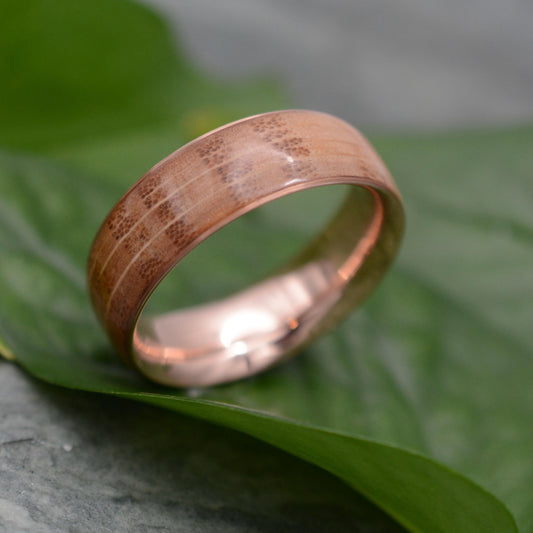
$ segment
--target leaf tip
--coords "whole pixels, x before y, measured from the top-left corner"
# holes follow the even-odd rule
[[[16,358],[14,354],[11,350],[4,342],[0,337],[0,356],[9,361],[16,361]]]

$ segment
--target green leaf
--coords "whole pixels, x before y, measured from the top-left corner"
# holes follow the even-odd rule
[[[239,90],[206,80],[173,51],[168,35],[158,18],[134,3],[107,1],[55,2],[44,7],[36,0],[10,7],[12,12],[0,22],[0,71],[8,83],[0,85],[0,142],[6,149],[0,155],[0,353],[11,354],[34,376],[67,387],[113,394],[183,412],[248,433],[318,465],[346,481],[412,531],[516,531],[515,522],[502,503],[471,480],[496,494],[512,511],[522,531],[533,531],[533,459],[532,306],[532,216],[528,201],[532,196],[531,130],[445,136],[382,139],[376,141],[406,198],[408,227],[406,241],[398,266],[368,303],[335,332],[319,341],[294,360],[251,380],[207,390],[171,391],[148,383],[116,359],[89,306],[84,281],[85,261],[92,237],[112,203],[145,169],[189,138],[235,117],[283,105],[268,85],[250,84]],[[309,233],[306,214],[334,204],[338,194],[334,189],[325,196],[288,199],[281,209],[275,205],[220,233],[174,272],[175,287],[157,303],[164,305],[199,300],[253,281],[268,246],[268,256],[282,256]],[[197,269],[215,265],[221,275],[212,286],[202,286]],[[243,243],[230,258],[225,252],[229,242]],[[13,149],[40,152],[41,157],[13,153]]]
[[[173,45],[173,39],[160,18],[140,4],[123,0],[81,0],[74,3],[63,0],[46,3],[35,0],[16,2],[1,0],[0,28],[0,145],[8,148],[47,152],[60,152],[64,158],[75,153],[73,158],[99,170],[103,167],[122,176],[133,170],[136,176],[142,165],[151,165],[181,144],[215,127],[241,116],[281,107],[285,102],[273,83],[266,80],[254,80],[237,86],[209,80],[188,63]]]
[[[510,443],[496,439],[500,426],[494,427],[492,434],[482,418],[486,405],[500,402],[494,391],[494,380],[501,380],[502,350],[490,329],[480,331],[474,316],[468,324],[449,301],[411,276],[398,272],[366,307],[339,329],[295,360],[256,379],[208,390],[177,393],[149,385],[115,359],[91,312],[83,284],[84,249],[102,219],[106,198],[116,196],[115,187],[97,178],[28,158],[4,154],[0,161],[0,209],[1,243],[0,276],[4,297],[0,311],[0,333],[27,369],[44,380],[70,387],[115,394],[174,409],[244,431],[306,459],[338,475],[389,512],[413,531],[486,530],[499,523],[498,531],[514,530],[508,514],[495,500],[467,480],[409,450],[417,450],[440,459],[476,477],[505,496],[520,488],[525,491],[528,474],[497,485],[479,460],[487,451],[489,458]],[[241,224],[215,238],[210,253],[220,261],[226,261],[227,239],[246,240],[250,228]],[[293,232],[289,214],[285,220],[266,214],[253,225],[282,240]],[[197,279],[197,263],[184,263],[179,271],[185,280]],[[244,248],[251,265],[262,247],[257,239]],[[518,430],[530,409],[512,405]],[[522,454],[508,459],[527,464],[528,440],[521,440]],[[454,349],[470,342],[483,348],[478,354]],[[512,375],[514,388],[529,377],[522,368]],[[485,374],[474,390],[469,382],[482,368]],[[505,403],[501,402],[496,413],[501,419],[510,416]],[[238,259],[226,269],[239,277]],[[188,288],[192,295],[201,291],[192,282]],[[454,339],[447,351],[440,345],[449,339]],[[224,279],[230,288],[233,279]]]

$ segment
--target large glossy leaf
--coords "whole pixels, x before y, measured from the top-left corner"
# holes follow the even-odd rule
[[[90,241],[106,212],[127,186],[151,164],[184,141],[223,120],[279,105],[279,99],[255,87],[242,89],[232,101],[230,88],[210,84],[173,53],[159,20],[139,6],[116,2],[55,3],[50,8],[33,1],[15,9],[10,20],[20,20],[0,35],[6,57],[25,75],[0,85],[2,113],[0,140],[7,148],[0,156],[0,352],[15,358],[36,377],[64,386],[119,395],[186,413],[246,432],[334,472],[413,531],[515,531],[514,521],[502,504],[470,480],[493,492],[510,507],[523,531],[532,531],[533,477],[532,306],[533,221],[528,201],[532,196],[531,130],[443,137],[381,139],[376,141],[404,193],[408,212],[408,234],[399,264],[368,304],[338,329],[291,362],[254,379],[215,389],[175,392],[149,384],[117,361],[90,310],[85,290],[84,267]],[[161,305],[198,300],[249,282],[262,265],[265,246],[271,255],[282,255],[309,233],[308,215],[335,201],[334,191],[302,201],[297,197],[230,229],[176,271],[174,290],[160,300]],[[119,25],[102,26],[96,12],[104,8]],[[40,157],[12,153],[12,149],[40,151]],[[215,281],[206,288],[198,269]],[[80,96],[87,88],[95,92],[94,101]],[[93,58],[110,57],[107,69]],[[80,70],[78,50],[87,55]],[[90,33],[98,25],[99,44]],[[34,43],[27,50],[20,42]]]
[[[36,376],[52,383],[86,390],[110,393],[173,409],[238,429],[315,463],[341,477],[414,531],[482,530],[513,531],[512,519],[496,500],[467,480],[415,452],[453,452],[412,404],[427,401],[416,392],[436,387],[433,365],[447,364],[436,350],[419,357],[435,359],[422,365],[411,360],[417,355],[406,345],[414,331],[402,325],[398,339],[398,316],[429,317],[428,310],[435,308],[435,319],[444,307],[416,282],[397,273],[398,287],[386,289],[362,312],[296,360],[259,378],[224,387],[182,393],[161,389],[144,381],[114,357],[103,334],[93,318],[86,295],[83,276],[86,245],[101,219],[100,207],[114,192],[104,181],[37,160],[3,154],[0,160],[0,212],[1,240],[0,275],[3,297],[0,312],[0,335],[20,363]],[[267,217],[261,220],[262,229],[283,239],[284,233],[296,231],[273,217],[274,223]],[[472,406],[466,403],[451,410],[449,423],[470,413]],[[223,251],[231,244],[219,237],[210,253],[227,260]],[[237,226],[225,237],[240,240],[248,237],[246,226]],[[197,272],[195,263],[182,265],[184,279],[194,279]],[[245,248],[251,258],[262,250],[256,239]],[[430,330],[417,336],[419,343],[432,336]],[[440,443],[435,450],[428,446],[428,438]],[[444,395],[442,402],[454,402],[454,398]],[[412,390],[403,390],[412,380]],[[466,449],[458,457],[463,460]]]

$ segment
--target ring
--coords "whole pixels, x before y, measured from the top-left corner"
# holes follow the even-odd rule
[[[372,291],[395,257],[403,234],[404,216],[402,200],[390,173],[365,137],[346,122],[325,113],[301,110],[287,110],[252,116],[214,130],[180,148],[148,171],[118,202],[103,223],[93,243],[88,262],[88,285],[93,307],[108,336],[122,357],[154,382],[179,387],[197,387],[224,383],[253,375],[289,357],[318,336],[331,329]],[[226,299],[153,316],[143,315],[143,308],[160,281],[194,248],[219,229],[248,212],[278,198],[307,189],[334,184],[353,185],[338,212],[317,237],[276,274]]]

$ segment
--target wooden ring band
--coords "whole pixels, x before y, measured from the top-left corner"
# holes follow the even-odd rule
[[[120,354],[153,381],[175,386],[205,386],[239,379],[256,373],[285,358],[333,326],[372,291],[396,255],[403,231],[404,215],[400,194],[383,162],[365,138],[346,122],[327,114],[313,111],[289,110],[253,116],[219,128],[187,144],[154,166],[122,197],[104,221],[94,241],[88,263],[88,282],[91,299],[98,317]],[[141,316],[144,305],[160,281],[189,252],[217,230],[251,210],[280,197],[306,189],[333,184],[353,184],[343,205],[328,226],[282,272],[225,300],[153,317]]]

